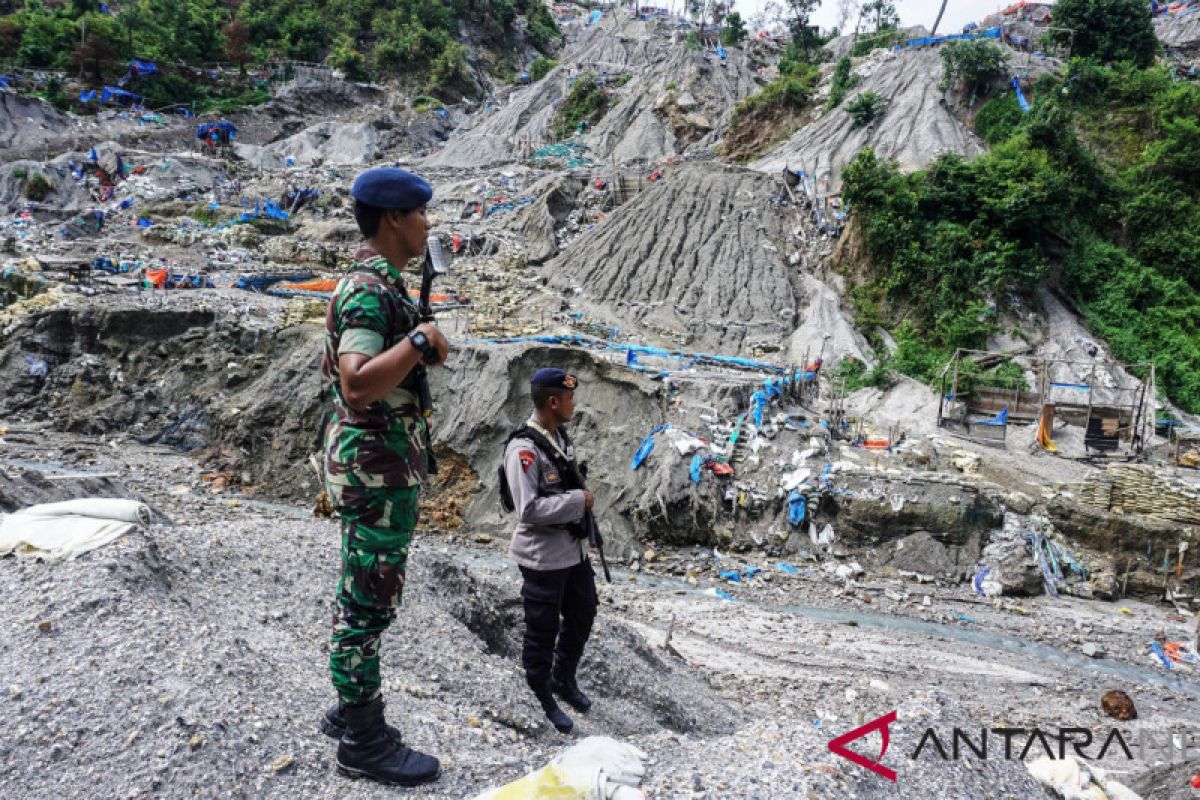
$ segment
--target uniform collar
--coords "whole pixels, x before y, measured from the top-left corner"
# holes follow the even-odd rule
[[[355,253],[354,259],[360,269],[367,269],[377,274],[382,278],[403,289],[405,285],[403,273],[392,262],[369,247],[364,246]]]

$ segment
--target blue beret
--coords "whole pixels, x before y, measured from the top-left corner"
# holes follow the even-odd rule
[[[410,210],[426,205],[432,197],[433,191],[430,185],[423,179],[405,170],[398,168],[387,167],[370,169],[359,175],[352,185],[351,194],[353,198],[364,204],[386,210]]]
[[[531,379],[531,386],[537,386],[568,389],[573,390],[577,387],[578,383],[577,377],[560,368],[549,367],[536,370]]]

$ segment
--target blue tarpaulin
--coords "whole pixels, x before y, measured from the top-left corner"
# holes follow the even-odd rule
[[[102,103],[107,103],[111,100],[120,105],[132,105],[136,103],[140,103],[143,99],[141,95],[123,90],[115,87],[105,86],[102,91],[101,100]]]
[[[663,424],[655,427],[650,432],[643,440],[640,445],[631,462],[631,468],[636,471],[651,453],[654,447],[654,437],[659,433],[670,428],[670,425]]]
[[[753,408],[753,417],[756,428],[762,428],[763,420],[763,411],[767,402],[767,395],[761,391],[755,391],[751,396],[751,401]]]
[[[923,37],[907,40],[903,47],[917,47],[941,44],[948,41],[967,41],[979,39],[1001,39],[1001,28],[996,26],[977,33],[954,34],[936,37]],[[901,48],[898,44],[896,49]]]
[[[235,137],[236,131],[236,127],[233,123],[226,121],[220,121],[213,123],[204,123],[197,126],[196,131],[196,138],[202,140],[208,137],[213,133],[217,133],[218,137],[225,138],[232,142]]]
[[[789,495],[787,500],[788,508],[788,523],[793,526],[798,526],[804,522],[806,515],[806,505],[807,501],[805,495],[801,494],[797,489],[793,489]]]
[[[697,484],[701,482],[702,469],[705,462],[705,456],[701,454],[694,454],[690,468],[690,478],[692,482]]]
[[[1011,81],[1011,84],[1015,92],[1018,103],[1022,111],[1028,113],[1031,109],[1031,105],[1025,97],[1021,88],[1019,77],[1014,76]]]
[[[90,90],[86,91],[81,91],[79,97],[79,103],[85,103],[93,101],[97,99],[97,92],[94,90]]]
[[[152,62],[134,59],[129,64],[129,70],[132,75],[146,76],[158,73],[156,63]]]
[[[602,17],[602,11],[598,9],[593,9],[586,24],[589,26],[598,23]]]

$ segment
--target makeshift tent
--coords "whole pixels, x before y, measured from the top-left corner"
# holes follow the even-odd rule
[[[158,72],[156,64],[153,62],[138,60],[134,59],[129,64],[129,72],[132,77],[155,75]]]
[[[232,123],[225,120],[213,123],[204,123],[197,126],[196,135],[197,140],[228,145],[233,143],[236,133],[236,126]]]

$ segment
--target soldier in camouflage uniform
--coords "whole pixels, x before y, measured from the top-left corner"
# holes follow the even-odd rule
[[[438,760],[404,746],[399,731],[385,723],[381,693],[379,642],[401,602],[408,552],[418,515],[418,494],[427,475],[426,429],[411,371],[421,362],[431,366],[445,361],[448,342],[432,323],[420,323],[418,311],[407,292],[401,270],[408,260],[424,253],[429,225],[425,208],[433,193],[427,182],[403,170],[381,167],[361,174],[352,187],[355,218],[366,241],[337,287],[328,306],[322,373],[334,407],[324,435],[326,488],[342,520],[341,573],[329,661],[339,704],[327,712],[321,730],[340,739],[337,760],[342,772],[406,786],[435,780],[441,771]]]

